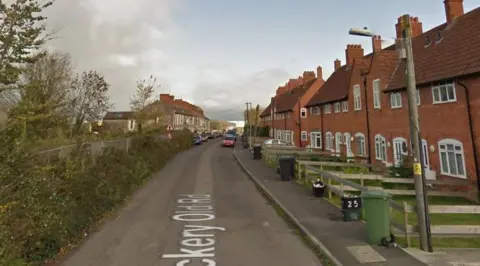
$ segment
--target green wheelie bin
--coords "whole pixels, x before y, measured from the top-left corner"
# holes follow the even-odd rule
[[[363,205],[365,217],[367,232],[367,243],[374,245],[384,245],[390,241],[390,232],[391,234],[390,225],[390,217],[389,215],[391,195],[385,192],[381,191],[366,191],[361,194],[363,201]]]

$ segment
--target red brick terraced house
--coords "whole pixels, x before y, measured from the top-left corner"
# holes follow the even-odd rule
[[[278,88],[275,96],[271,98],[271,102],[260,116],[263,124],[269,126],[271,130],[270,136],[296,146],[302,147],[308,144],[308,137],[303,133],[306,126],[304,119],[308,117],[307,110],[304,106],[310,99],[315,92],[323,85],[324,81],[321,67],[319,66],[316,73],[313,71],[305,71],[302,76],[295,79],[290,79],[285,85]]]
[[[419,110],[423,158],[427,179],[456,179],[465,181],[465,187],[475,198],[479,191],[480,107],[480,7],[464,14],[462,1],[444,0],[447,22],[423,33],[422,24],[418,18],[412,17],[413,50],[417,85],[417,103]],[[412,153],[410,135],[404,59],[399,58],[401,45],[395,45],[382,49],[380,37],[376,36],[372,38],[373,53],[365,56],[360,45],[348,45],[346,51],[346,64],[341,66],[339,59],[335,61],[335,71],[306,105],[310,116],[306,119],[312,147],[337,154],[366,156],[371,163],[389,166],[402,164],[404,156]],[[396,23],[397,39],[401,37],[400,24]]]

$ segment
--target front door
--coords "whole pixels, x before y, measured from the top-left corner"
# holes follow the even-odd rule
[[[342,134],[340,133],[336,133],[335,138],[335,143],[336,145],[335,150],[336,156],[340,156],[341,148],[342,138]]]
[[[397,167],[402,165],[403,161],[403,157],[405,154],[406,140],[402,138],[395,138],[394,140],[393,138],[393,143],[394,161],[394,165],[397,166]]]
[[[346,149],[346,153],[347,157],[353,157],[353,155],[351,147],[351,135],[348,133],[344,133],[345,145]]]

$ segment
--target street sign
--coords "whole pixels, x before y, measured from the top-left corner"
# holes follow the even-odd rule
[[[169,124],[167,127],[167,131],[169,131],[173,130],[173,127]]]

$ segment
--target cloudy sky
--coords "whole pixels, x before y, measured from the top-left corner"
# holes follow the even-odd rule
[[[402,1],[382,0],[345,0],[329,1],[307,0],[147,0],[56,0],[55,4],[47,10],[50,30],[58,31],[57,38],[48,45],[71,54],[79,71],[87,69],[95,69],[103,73],[111,84],[111,97],[116,110],[129,110],[129,97],[133,94],[136,80],[155,74],[162,85],[162,89],[156,93],[167,92],[203,107],[209,117],[214,119],[241,120],[245,101],[266,106],[278,86],[308,70],[314,70],[319,65],[324,66],[324,78],[330,76],[335,58],[345,61],[344,49],[347,44],[362,44],[368,54],[371,50],[370,39],[347,35],[349,28],[367,26],[388,40],[394,37],[394,25],[399,16],[405,13],[420,17],[426,30],[445,21],[443,0],[406,0]],[[464,0],[465,12],[478,6],[478,0]]]

